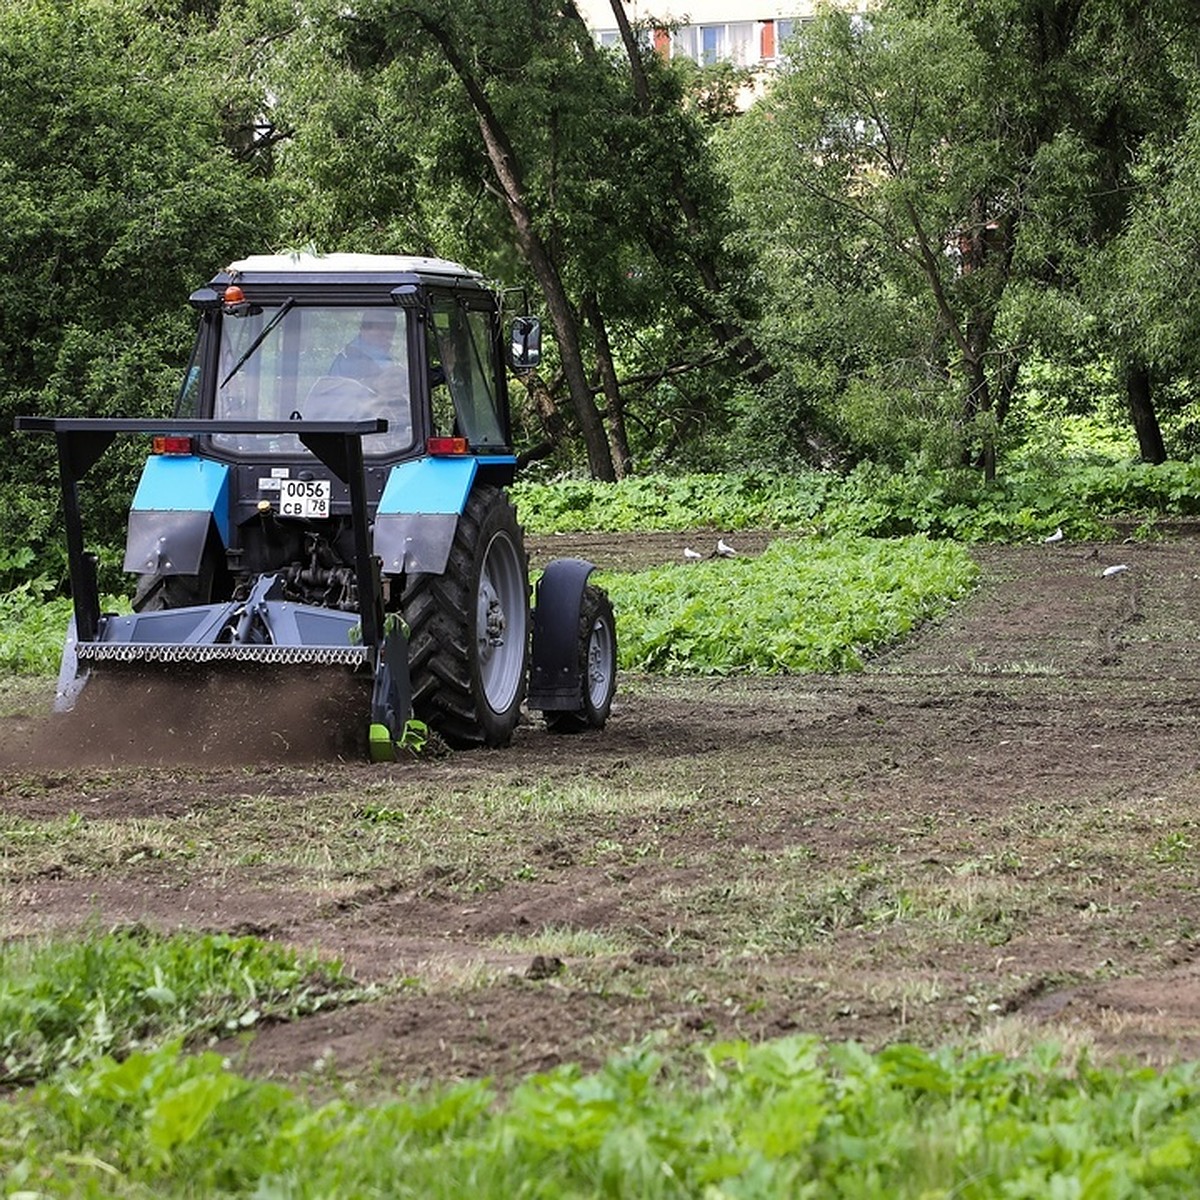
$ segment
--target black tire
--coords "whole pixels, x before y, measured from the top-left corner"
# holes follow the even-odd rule
[[[582,708],[574,711],[546,711],[544,715],[546,726],[551,732],[566,734],[604,728],[609,716],[615,694],[617,670],[617,644],[613,609],[607,594],[600,588],[588,584],[581,599],[579,638],[579,665],[583,680]]]
[[[133,611],[159,611],[212,603],[214,587],[214,567],[212,555],[206,552],[201,561],[199,574],[193,575],[170,575],[166,574],[144,575],[140,577],[132,602]]]
[[[449,745],[459,748],[507,745],[516,727],[527,685],[530,630],[530,591],[522,531],[508,497],[496,487],[475,488],[459,518],[445,573],[409,576],[400,604],[409,629],[409,660],[414,715],[439,733]]]

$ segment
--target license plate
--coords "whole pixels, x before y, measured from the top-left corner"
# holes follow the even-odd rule
[[[286,517],[317,518],[327,518],[330,514],[331,484],[330,480],[313,480],[285,479],[280,481],[279,514]]]

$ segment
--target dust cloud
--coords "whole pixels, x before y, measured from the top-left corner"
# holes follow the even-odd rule
[[[201,669],[176,666],[159,671],[123,668],[94,672],[72,712],[59,714],[45,710],[0,719],[0,771],[112,765],[197,766],[310,762],[341,758],[360,760],[365,758],[370,699],[370,677],[335,668],[303,666],[283,670],[224,665]]]

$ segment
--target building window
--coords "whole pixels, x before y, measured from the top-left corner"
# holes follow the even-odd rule
[[[595,29],[593,33],[596,43],[603,48],[621,49],[623,43],[619,29]],[[658,35],[659,31],[648,28],[634,28],[634,40],[647,49],[658,49]]]
[[[751,68],[766,64],[776,64],[784,58],[787,43],[813,17],[773,18],[757,21],[698,24],[680,26],[671,31],[665,28],[638,27],[634,35],[640,44],[666,57],[683,56],[705,66],[726,61],[740,67]],[[600,28],[592,30],[598,46],[620,49],[621,39],[618,29]],[[865,26],[862,14],[854,14],[851,27],[859,34]]]
[[[813,18],[805,17],[803,18],[783,18],[770,20],[763,22],[762,42],[762,57],[765,62],[777,63],[784,58],[787,44],[804,25],[810,24]]]
[[[702,65],[710,65],[720,61],[728,61],[740,66],[750,66],[759,60],[755,22],[735,22],[731,23],[682,26],[674,32],[672,39],[672,54],[685,56]]]
[[[699,27],[693,26],[683,26],[674,30],[671,35],[671,50],[672,56],[681,56],[700,61],[701,51],[699,44]]]

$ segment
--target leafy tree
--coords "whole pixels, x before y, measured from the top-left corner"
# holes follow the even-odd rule
[[[1160,462],[1167,454],[1157,415],[1164,405],[1177,408],[1194,400],[1200,365],[1200,168],[1200,23],[1188,10],[1158,27],[1158,37],[1146,37],[1141,44],[1144,71],[1158,81],[1153,104],[1145,103],[1142,133],[1123,176],[1121,194],[1127,199],[1118,231],[1080,270],[1083,294],[1108,333],[1127,388],[1127,398],[1144,459]],[[1143,98],[1150,89],[1143,86],[1134,96]]]
[[[1088,262],[1124,227],[1137,180],[1132,168],[1146,134],[1178,104],[1181,93],[1166,47],[1174,37],[1193,45],[1196,19],[1184,5],[1142,6],[1114,0],[891,0],[864,19],[828,9],[795,43],[789,68],[760,108],[735,129],[730,152],[741,202],[786,317],[774,317],[775,332],[791,344],[796,382],[854,426],[854,413],[878,413],[865,443],[898,424],[946,430],[990,476],[995,470],[996,434],[1012,402],[1024,348],[1046,337],[1062,337],[1052,325],[1065,309],[1047,296],[1074,296],[1081,328],[1090,324],[1080,287]],[[1091,320],[1091,336],[1111,345],[1107,329]]]
[[[724,245],[729,230],[728,207],[705,142],[703,125],[684,107],[678,86],[672,87],[662,59],[639,42],[619,0],[610,0],[629,61],[631,82],[639,113],[644,119],[640,134],[656,143],[661,141],[668,151],[660,155],[657,195],[669,197],[675,208],[674,220],[660,218],[649,226],[649,246],[675,282],[680,299],[710,327],[718,344],[729,346],[756,383],[770,378],[771,369],[738,318],[738,308],[747,308],[745,288],[731,287],[725,273],[740,277],[745,264]],[[728,116],[729,72],[720,70],[704,77],[695,90],[703,113]],[[689,272],[676,269],[682,262],[691,266]]]
[[[280,156],[280,180],[296,191],[297,238],[323,245],[371,244],[457,256],[501,278],[533,282],[545,298],[555,336],[550,374],[525,380],[551,441],[565,428],[555,393],[565,383],[575,427],[583,434],[593,474],[608,478],[628,470],[636,449],[668,445],[689,426],[685,414],[655,410],[664,384],[698,363],[726,364],[725,376],[763,365],[739,320],[738,272],[722,267],[728,203],[707,149],[705,118],[689,107],[679,74],[657,58],[600,51],[570,0],[511,0],[506,5],[380,0],[356,7],[311,8],[322,54],[313,57],[302,30],[287,41],[276,69],[280,112],[297,136]]]
[[[234,48],[202,8],[162,2],[152,7],[129,0],[3,0],[0,9],[0,190],[6,214],[0,225],[0,268],[9,283],[0,299],[0,423],[11,429],[14,414],[136,415],[169,412],[193,327],[186,297],[216,266],[272,238],[265,184],[245,122],[254,110],[245,88],[240,102],[230,104]],[[0,514],[0,547],[34,546],[49,564],[62,555],[53,529],[56,501],[53,445],[40,438],[9,435],[0,446],[9,499]],[[128,468],[89,479],[88,513],[103,538],[116,541],[123,526],[129,479]]]
[[[336,134],[331,120],[346,119],[345,154],[364,153],[347,174],[367,200],[356,212],[344,180],[329,180],[332,209],[350,207],[354,234],[373,222],[386,240],[421,238],[433,252],[451,253],[454,245],[499,240],[500,218],[546,300],[576,420],[586,444],[590,468],[598,478],[614,478],[611,451],[584,366],[579,313],[566,285],[554,217],[538,205],[544,189],[555,186],[538,173],[566,126],[580,123],[582,93],[570,74],[581,62],[578,43],[562,21],[559,5],[543,0],[502,5],[431,0],[373,0],[353,8],[314,8],[326,58],[322,70],[337,81],[337,95],[355,107],[338,113],[312,88],[293,90],[300,126],[295,153],[285,159],[285,169],[294,181],[314,164],[314,146]],[[456,217],[477,227],[456,237],[451,229]],[[368,131],[382,134],[376,141],[361,139]]]

